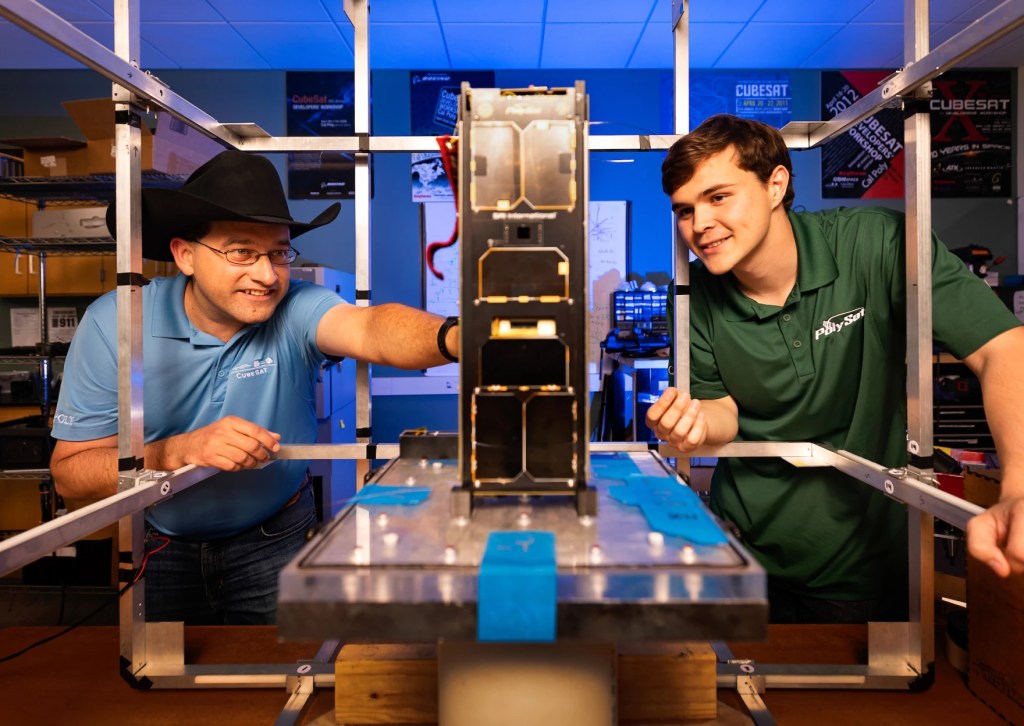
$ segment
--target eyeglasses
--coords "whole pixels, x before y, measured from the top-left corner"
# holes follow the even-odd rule
[[[196,239],[191,239],[190,241],[198,244],[224,256],[228,263],[238,266],[252,266],[263,256],[267,256],[272,265],[279,266],[287,266],[297,258],[299,251],[292,247],[261,253],[251,249],[235,248],[224,251],[211,246]]]

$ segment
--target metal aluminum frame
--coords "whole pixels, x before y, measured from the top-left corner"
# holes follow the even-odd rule
[[[167,474],[142,470],[141,298],[137,282],[141,276],[139,138],[135,119],[143,106],[168,112],[201,132],[242,150],[265,152],[328,150],[357,152],[356,219],[357,304],[369,305],[369,153],[433,151],[433,137],[369,136],[368,0],[344,0],[344,10],[355,28],[356,122],[354,137],[273,137],[255,124],[220,123],[138,66],[138,0],[116,0],[114,53],[34,0],[0,0],[0,15],[114,82],[113,97],[123,120],[117,128],[119,387],[119,494],[0,543],[0,572],[7,572],[87,533],[121,520],[123,546],[131,547],[130,567],[122,564],[125,581],[142,565],[141,510],[200,481],[212,471],[190,467]],[[939,492],[928,467],[891,469],[815,443],[739,443],[692,453],[696,456],[780,456],[803,465],[832,466],[911,505],[911,537],[911,622],[870,625],[868,665],[759,665],[735,661],[722,649],[718,684],[735,687],[760,723],[771,721],[759,696],[766,687],[910,689],[935,657],[931,616],[931,517],[937,516],[959,527],[982,509]],[[121,649],[127,675],[148,679],[154,687],[285,687],[291,696],[278,724],[297,721],[315,687],[333,685],[330,657],[337,644],[325,644],[315,664],[268,666],[183,666],[181,638],[144,620],[143,582],[128,585],[121,603]],[[792,122],[782,130],[790,149],[814,148],[839,135],[880,108],[925,96],[929,80],[1024,24],[1024,0],[1007,0],[935,49],[928,52],[928,0],[905,0],[905,67],[872,92],[829,121]],[[926,464],[931,454],[931,389],[922,382],[931,356],[929,141],[927,114],[909,114],[904,133],[908,165],[906,207],[908,264],[908,418],[912,461]],[[675,135],[600,136],[592,138],[592,151],[638,151],[667,149],[688,127],[688,0],[672,0],[676,104]],[[357,375],[357,445],[286,446],[280,456],[323,454],[323,458],[368,458],[397,454],[397,447],[370,444],[369,378],[365,367]],[[676,324],[688,322],[687,257],[676,239]],[[686,326],[676,338],[677,376],[689,370]],[[661,444],[662,454],[673,457],[679,453]]]

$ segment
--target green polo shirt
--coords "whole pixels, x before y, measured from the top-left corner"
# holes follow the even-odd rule
[[[691,273],[691,393],[700,400],[733,396],[739,408],[739,441],[820,441],[890,467],[906,463],[906,370],[904,218],[901,213],[874,207],[789,214],[796,240],[799,264],[796,284],[783,307],[758,304],[740,292],[732,275],[713,276],[698,262]],[[894,592],[905,598],[906,558],[906,507],[868,486],[830,468],[798,468],[778,459],[721,459],[713,478],[711,502],[715,512],[739,526],[746,545],[780,586],[800,595],[840,600],[870,599]],[[967,356],[996,335],[1019,324],[991,290],[933,237],[933,310],[935,343],[958,357]]]

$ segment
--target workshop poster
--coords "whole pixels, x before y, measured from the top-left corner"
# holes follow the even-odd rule
[[[350,71],[330,71],[326,72],[286,72],[286,124],[288,136],[354,136],[354,74]],[[348,153],[329,151],[288,153],[288,197],[294,199],[353,198],[354,194],[354,156]]]
[[[1013,107],[1011,75],[1009,71],[960,69],[947,72],[932,82],[933,92],[930,103],[932,143],[932,196],[937,197],[1010,197],[1013,177],[1012,161]]]
[[[789,72],[747,71],[697,71],[690,72],[690,129],[694,128],[709,117],[717,114],[726,113],[759,121],[780,129],[792,119],[792,92]]]
[[[412,136],[441,136],[454,134],[457,121],[459,96],[462,82],[467,80],[473,87],[490,88],[495,86],[494,71],[414,71],[410,73],[411,131]],[[417,202],[453,200],[453,194],[439,154],[435,152],[412,153],[411,167],[412,201]]]
[[[823,146],[821,153],[823,198],[861,198],[866,199],[899,198],[903,196],[904,165],[902,111],[897,108],[884,108]],[[831,119],[875,89],[880,81],[890,74],[886,71],[826,71],[821,73],[822,118]]]

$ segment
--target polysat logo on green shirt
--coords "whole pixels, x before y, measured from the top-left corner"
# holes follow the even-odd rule
[[[834,315],[823,321],[822,326],[815,331],[815,340],[839,332],[850,325],[861,319],[865,316],[865,309],[861,307],[850,311]]]

